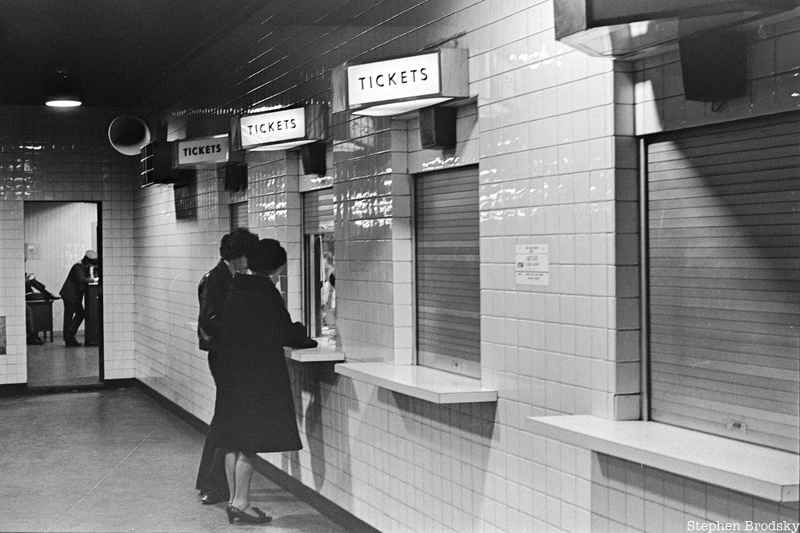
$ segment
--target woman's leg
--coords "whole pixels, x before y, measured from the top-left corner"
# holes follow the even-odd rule
[[[250,506],[249,495],[250,486],[254,469],[252,459],[244,453],[240,452],[236,458],[235,467],[235,476],[234,485],[231,485],[231,481],[229,476],[229,486],[231,486],[232,504],[235,508],[244,511]],[[227,465],[227,455],[226,457],[226,467]]]
[[[237,460],[240,454],[237,452],[227,452],[225,456],[225,467],[227,480],[229,491],[229,504],[233,503],[237,485],[236,484],[236,476],[235,472],[236,468]]]
[[[254,469],[252,457],[242,452],[234,452],[226,454],[226,469],[231,497],[230,504],[225,508],[229,523],[240,523],[263,524],[270,522],[272,518],[256,508],[250,508],[249,495],[250,486]]]

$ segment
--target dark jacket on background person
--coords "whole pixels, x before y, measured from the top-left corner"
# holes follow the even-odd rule
[[[97,254],[92,250],[88,250],[82,260],[72,266],[60,291],[64,304],[63,327],[63,337],[67,346],[81,346],[75,337],[78,330],[85,317],[85,312],[83,306],[83,299],[89,284],[93,280],[90,269],[97,264]]]
[[[89,274],[89,269],[90,265],[87,261],[83,260],[76,263],[72,266],[64,283],[59,293],[63,299],[68,302],[81,302],[89,284],[92,280]]]
[[[31,275],[26,274],[25,277],[26,300],[52,300],[56,298],[53,294],[46,290],[46,286]],[[37,292],[34,292],[34,288]]]
[[[235,274],[231,291],[225,304],[222,317],[220,350],[224,355],[221,377],[217,392],[214,420],[219,426],[219,445],[227,450],[261,453],[298,450],[302,448],[297,426],[293,395],[283,346],[302,343],[306,337],[305,328],[301,323],[293,323],[279,292],[270,279],[257,275]]]
[[[203,276],[198,286],[199,311],[198,320],[198,332],[199,349],[210,352],[208,361],[211,366],[213,376],[218,361],[211,362],[212,353],[216,351],[219,345],[220,319],[223,306],[233,283],[233,275],[225,262],[221,259],[216,266]]]
[[[198,285],[199,312],[197,329],[199,348],[208,352],[208,364],[216,386],[219,387],[220,379],[221,356],[219,351],[221,314],[223,306],[232,286],[234,276],[225,262],[221,259],[216,266],[204,275]],[[224,454],[218,454],[216,425],[212,422],[203,451],[196,481],[196,489],[206,493],[211,492],[218,496],[228,494],[228,490],[224,467]]]
[[[43,301],[47,300],[52,301],[56,297],[47,290],[45,285],[39,281],[32,275],[25,273],[26,322],[27,338],[27,344],[32,345],[43,345],[45,341],[39,337],[35,327],[34,311],[27,302],[32,301]]]

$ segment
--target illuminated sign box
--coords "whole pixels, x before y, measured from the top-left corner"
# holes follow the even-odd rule
[[[553,0],[553,6],[555,39],[590,55],[627,60],[640,59],[664,52],[667,46],[674,45],[677,40],[697,32],[726,28],[732,29],[740,24],[750,24],[797,8],[796,2],[783,0],[587,0]]]
[[[463,49],[443,49],[433,52],[368,63],[346,63],[333,70],[333,112],[348,111],[356,114],[378,116],[389,116],[398,115],[458,98],[469,97],[468,51]]]
[[[175,144],[177,145],[175,157],[178,167],[183,167],[214,166],[228,162],[230,158],[230,149],[229,134],[177,141]]]
[[[246,150],[262,150],[266,151],[289,150],[306,144],[325,139],[327,124],[325,107],[318,105],[309,105],[304,107],[288,108],[262,113],[242,115],[237,117],[233,128],[234,138],[234,144]]]

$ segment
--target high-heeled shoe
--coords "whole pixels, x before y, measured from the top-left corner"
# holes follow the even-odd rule
[[[251,515],[242,510],[239,509],[230,504],[226,505],[226,511],[230,525],[237,520],[241,523],[258,524],[264,524],[271,521],[272,517],[268,516],[259,509],[255,507],[250,507],[256,514],[256,516]]]

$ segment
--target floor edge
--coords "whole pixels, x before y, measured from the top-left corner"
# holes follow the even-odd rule
[[[258,456],[254,466],[258,472],[277,485],[310,506],[330,520],[351,533],[381,533],[371,526],[351,513],[264,459]],[[209,425],[190,413],[156,390],[134,377],[130,382],[132,386],[150,397],[164,408],[201,433],[206,435]]]

